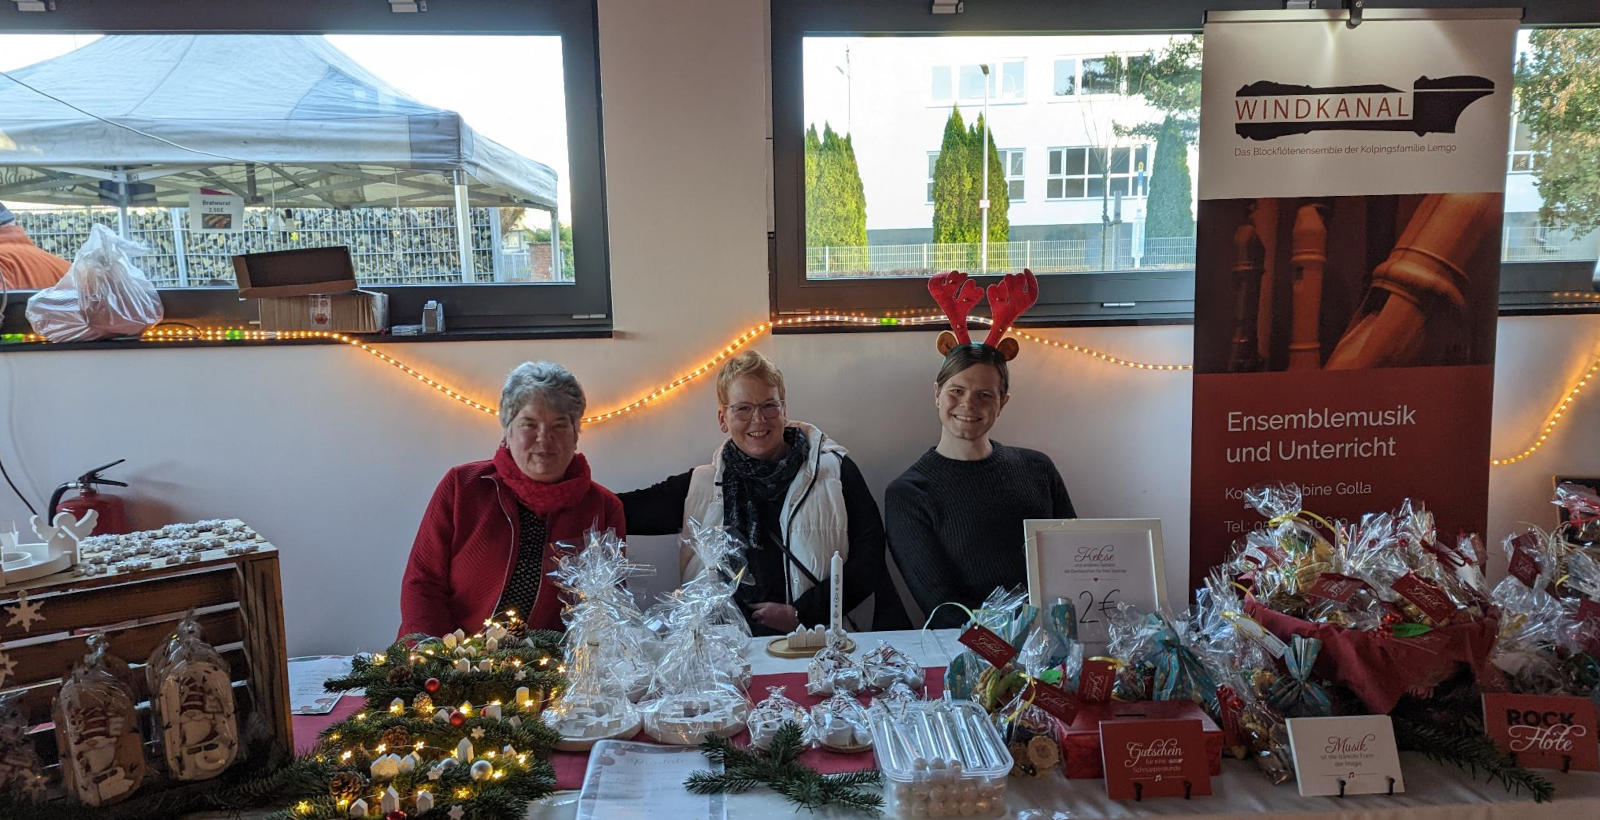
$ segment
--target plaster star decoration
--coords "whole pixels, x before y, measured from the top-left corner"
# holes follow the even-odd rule
[[[474,740],[482,739],[486,731],[481,727],[474,727],[471,731],[471,735]]]
[[[427,775],[430,780],[437,781],[442,777],[443,771],[442,769],[436,767],[430,769]]]
[[[3,650],[0,650],[0,686],[4,686],[5,682],[10,675],[14,674],[17,662],[7,656]]]
[[[526,679],[526,671],[520,669],[515,673],[514,678],[515,680],[520,682]]]
[[[451,820],[461,820],[465,813],[463,808],[459,805],[455,805],[447,813]]]
[[[19,591],[16,605],[5,608],[9,616],[7,626],[20,625],[24,632],[29,632],[34,622],[43,621],[45,617],[39,612],[43,602],[29,602],[26,591]]]

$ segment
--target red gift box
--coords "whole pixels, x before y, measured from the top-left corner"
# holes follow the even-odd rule
[[[1135,719],[1174,720],[1194,719],[1200,721],[1204,732],[1207,763],[1212,776],[1220,776],[1223,737],[1219,727],[1200,706],[1190,701],[1156,701],[1116,702],[1084,703],[1071,725],[1067,727],[1062,739],[1062,747],[1065,775],[1069,778],[1102,778],[1103,774],[1099,723],[1104,720],[1131,720]]]

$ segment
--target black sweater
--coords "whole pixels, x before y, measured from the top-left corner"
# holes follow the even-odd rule
[[[994,443],[991,455],[978,461],[955,461],[930,449],[888,487],[884,498],[888,544],[911,593],[926,616],[939,604],[954,601],[975,609],[995,587],[1013,588],[1027,582],[1022,520],[1077,517],[1061,477],[1047,455],[1037,451]],[[962,626],[967,617],[957,609],[940,609],[932,625],[937,628]]]
[[[839,456],[842,493],[846,509],[849,550],[843,569],[845,585],[843,601],[846,614],[876,592],[872,629],[908,629],[910,624],[886,570],[882,516],[859,469],[848,456]],[[650,487],[621,494],[629,535],[663,535],[680,533],[693,470],[672,476]],[[783,498],[761,508],[764,533],[773,541],[748,551],[747,558],[754,585],[741,588],[737,596],[749,620],[750,603],[787,601],[784,566],[787,560],[775,539],[781,538],[778,525]],[[830,584],[825,570],[818,575],[821,582],[793,600],[801,626],[826,625],[829,617]],[[757,635],[773,632],[752,619],[750,626]]]

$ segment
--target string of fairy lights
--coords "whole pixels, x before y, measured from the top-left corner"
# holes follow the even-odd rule
[[[747,328],[698,365],[615,408],[584,417],[582,424],[593,425],[628,416],[653,406],[675,392],[708,374],[739,350],[777,328],[810,325],[854,325],[884,327],[932,325],[948,322],[944,314],[907,312],[902,314],[878,315],[839,313],[787,317],[761,322]],[[187,326],[159,326],[145,331],[140,340],[151,342],[281,342],[319,340],[339,342],[355,347],[446,397],[487,416],[498,417],[499,408],[479,401],[356,337],[333,331],[267,331],[242,328],[207,328]],[[1505,466],[1525,460],[1543,448],[1586,386],[1600,371],[1600,354],[1594,356],[1582,375],[1573,382],[1548,413],[1532,443],[1511,457],[1490,459],[1491,466]],[[1010,335],[1029,342],[1082,355],[1107,364],[1135,370],[1172,372],[1193,370],[1191,364],[1153,363],[1123,358],[1083,345],[1038,335],[1019,328],[1011,328]],[[4,343],[40,343],[46,341],[42,336],[30,334],[5,334]],[[1555,296],[1600,303],[1600,293],[1571,292]],[[992,327],[992,318],[973,316],[969,322]]]

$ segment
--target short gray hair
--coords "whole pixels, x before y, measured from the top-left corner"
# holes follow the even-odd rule
[[[508,428],[512,419],[530,402],[539,401],[556,412],[567,416],[576,429],[586,408],[586,398],[581,386],[573,374],[563,366],[549,361],[528,361],[517,366],[508,374],[502,390],[500,404],[500,419],[503,429]]]

